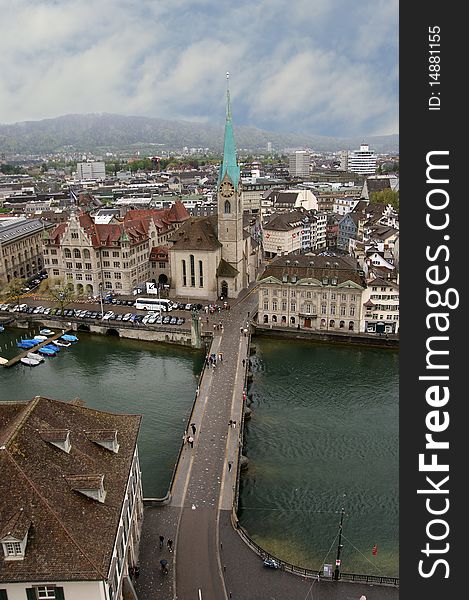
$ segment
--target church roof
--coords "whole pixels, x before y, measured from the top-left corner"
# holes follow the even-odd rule
[[[216,272],[217,277],[235,277],[240,273],[237,269],[223,259],[221,259]]]
[[[180,226],[170,240],[173,244],[170,250],[203,250],[212,251],[216,250],[222,246],[217,237],[216,220],[210,217],[192,217]]]
[[[218,183],[219,186],[226,174],[237,189],[240,178],[240,168],[237,163],[236,148],[234,137],[231,111],[231,107],[229,89],[227,89],[227,108],[224,139],[223,160],[219,170]]]

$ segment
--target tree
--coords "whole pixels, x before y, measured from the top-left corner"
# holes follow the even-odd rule
[[[77,296],[73,289],[61,278],[48,278],[41,283],[40,291],[45,293],[60,309],[60,313],[63,314],[64,309],[69,305],[76,300]]]
[[[370,202],[375,203],[382,203],[386,205],[389,204],[399,213],[399,192],[398,192],[388,188],[378,192],[372,192],[370,195]]]
[[[5,285],[2,290],[2,296],[6,299],[14,301],[16,305],[19,305],[24,292],[23,293],[23,289],[26,285],[26,279],[14,278]]]

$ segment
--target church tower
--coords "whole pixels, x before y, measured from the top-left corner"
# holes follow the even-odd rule
[[[217,187],[218,221],[218,238],[222,245],[222,258],[238,272],[236,286],[238,292],[245,286],[246,268],[244,252],[243,227],[243,212],[241,194],[241,187],[240,168],[237,163],[236,149],[233,131],[230,97],[228,82],[229,75],[227,72],[227,102],[224,141],[223,158],[219,173]]]

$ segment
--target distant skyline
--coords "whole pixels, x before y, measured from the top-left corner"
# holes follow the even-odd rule
[[[114,113],[201,122],[220,123],[224,120],[226,71],[230,71],[230,85],[234,123],[278,132],[309,133],[328,136],[365,136],[398,133],[398,0],[269,0],[227,2],[215,0],[56,0],[0,0],[0,102],[0,123],[36,120],[74,113]]]

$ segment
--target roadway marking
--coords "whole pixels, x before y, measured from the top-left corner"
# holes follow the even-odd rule
[[[202,600],[202,593],[200,587],[198,591],[199,599],[200,600]]]

